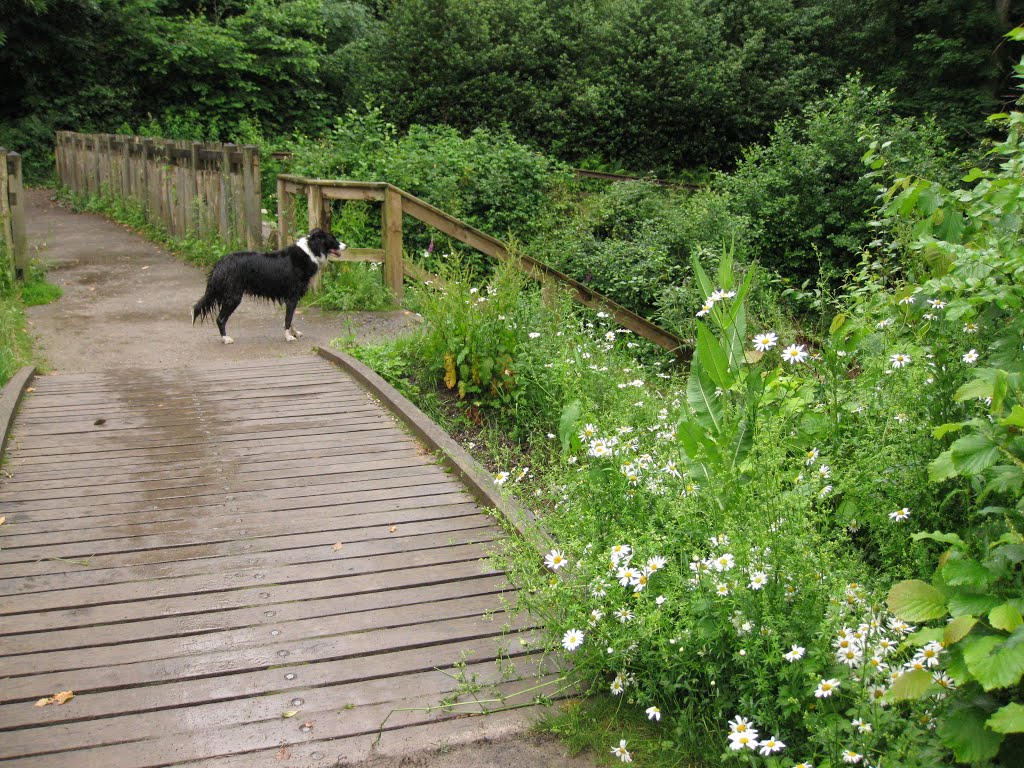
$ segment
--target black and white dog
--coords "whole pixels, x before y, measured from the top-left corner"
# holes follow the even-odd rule
[[[288,247],[270,253],[238,252],[225,255],[211,270],[204,296],[192,308],[192,323],[216,314],[216,321],[224,344],[233,343],[233,339],[226,334],[226,323],[244,296],[285,304],[285,339],[292,342],[302,335],[292,325],[294,312],[299,301],[307,291],[310,281],[326,263],[330,255],[339,256],[346,246],[329,233],[315,228],[307,235]]]

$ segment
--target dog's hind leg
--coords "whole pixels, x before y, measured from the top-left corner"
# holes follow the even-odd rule
[[[295,341],[304,334],[301,333],[292,326],[294,313],[298,302],[289,300],[286,304],[285,331],[285,337],[287,341]]]
[[[226,332],[226,324],[231,315],[241,303],[241,297],[232,297],[226,300],[221,305],[217,318],[217,324],[224,344],[230,344],[234,341]]]

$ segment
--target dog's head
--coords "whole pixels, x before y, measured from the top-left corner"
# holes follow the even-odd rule
[[[342,251],[348,247],[331,234],[319,228],[311,230],[304,240],[307,248],[317,266],[322,267],[331,255],[340,256]]]

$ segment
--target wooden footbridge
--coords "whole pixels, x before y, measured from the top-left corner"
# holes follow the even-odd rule
[[[335,766],[355,763],[369,755],[460,739],[509,714],[467,717],[500,706],[482,701],[511,696],[507,703],[529,702],[535,693],[557,694],[556,677],[531,655],[531,625],[515,611],[516,596],[485,556],[503,532],[478,501],[488,482],[458,449],[432,442],[420,415],[394,417],[406,407],[386,385],[376,390],[364,368],[342,369],[327,352],[314,356],[162,370],[136,369],[39,377],[29,383],[15,418],[0,485],[0,691],[0,767],[155,768],[159,766]],[[449,466],[440,465],[432,452],[443,447]]]

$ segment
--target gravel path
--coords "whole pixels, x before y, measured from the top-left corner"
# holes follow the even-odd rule
[[[358,344],[391,337],[413,327],[417,317],[408,311],[330,313],[299,307],[294,324],[305,335],[297,342],[285,342],[283,330],[284,308],[246,299],[228,323],[234,345],[222,344],[214,322],[191,326],[190,308],[204,292],[206,271],[182,261],[141,236],[98,215],[77,213],[53,201],[51,190],[28,190],[27,224],[32,257],[49,264],[49,280],[63,288],[64,296],[52,304],[30,308],[27,316],[48,372],[80,372],[122,367],[171,367],[300,355],[340,337],[353,338]]]

